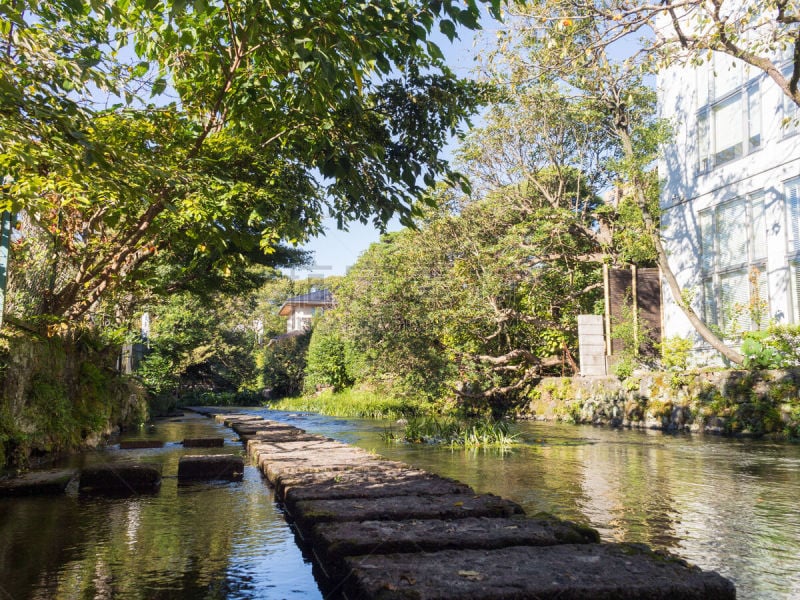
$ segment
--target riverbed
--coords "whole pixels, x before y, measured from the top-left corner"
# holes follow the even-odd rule
[[[670,551],[703,568],[717,571],[736,582],[739,598],[800,598],[800,448],[797,444],[541,423],[516,425],[524,445],[510,450],[457,450],[383,443],[382,435],[391,423],[249,409],[267,418],[284,421],[468,483],[480,492],[491,492],[519,502],[529,514],[547,512],[594,526],[605,540],[641,542]],[[83,499],[73,495],[57,499],[0,500],[0,598],[321,598],[309,563],[303,558],[270,492],[255,469],[248,466],[242,483],[178,486],[176,479],[166,476],[159,495],[126,499]],[[225,452],[241,450],[233,435],[210,420],[186,415],[137,434],[171,440],[224,433],[227,437]],[[82,461],[144,459],[162,462],[165,475],[174,472],[183,448],[170,443],[160,450],[121,451],[113,447],[81,457]]]

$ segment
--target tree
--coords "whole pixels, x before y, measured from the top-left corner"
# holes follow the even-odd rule
[[[671,268],[661,241],[659,226],[658,182],[651,166],[658,154],[659,143],[669,135],[668,127],[657,119],[655,113],[655,92],[643,82],[649,71],[649,66],[636,55],[615,61],[609,57],[610,46],[606,38],[608,27],[605,21],[586,18],[574,19],[563,16],[564,5],[557,1],[553,3],[534,3],[530,12],[520,16],[515,28],[504,41],[494,58],[503,78],[510,72],[514,81],[533,86],[556,79],[572,93],[585,99],[589,110],[597,116],[597,124],[614,142],[614,152],[606,157],[605,166],[617,179],[619,187],[625,191],[639,209],[644,228],[656,252],[657,260],[675,301],[700,336],[728,360],[736,364],[742,364],[743,355],[728,346],[711,330],[694,310],[683,293]],[[551,20],[554,14],[561,15],[556,21]]]
[[[52,237],[51,248],[65,266],[56,284],[41,291],[44,312],[67,321],[79,321],[112,289],[128,286],[157,255],[191,269],[198,256],[206,269],[224,275],[259,254],[262,263],[279,264],[286,256],[281,241],[296,242],[318,231],[325,211],[337,217],[340,223],[371,218],[382,226],[396,213],[407,223],[423,186],[440,179],[465,183],[440,155],[440,147],[480,103],[481,85],[459,79],[444,65],[441,52],[429,37],[435,25],[452,40],[457,25],[477,28],[479,9],[475,0],[462,3],[415,0],[383,0],[349,4],[334,0],[264,3],[251,1],[131,1],[111,4],[78,0],[71,2],[2,4],[0,106],[5,125],[0,133],[0,173],[5,177],[1,209],[20,210]]]
[[[741,60],[765,72],[791,100],[800,105],[800,8],[797,3],[785,0],[666,0],[658,3],[623,0],[537,0],[528,4],[533,10],[521,12],[536,19],[540,30],[567,29],[579,23],[592,23],[593,34],[588,48],[591,52],[614,48],[622,40],[637,35],[642,47],[638,55],[656,68],[682,61],[697,63],[710,59],[712,50]],[[577,52],[563,52],[560,63],[567,67],[585,48],[573,47]],[[790,74],[782,69],[782,63],[788,60],[792,66]]]

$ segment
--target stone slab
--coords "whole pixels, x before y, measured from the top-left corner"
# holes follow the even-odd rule
[[[178,477],[179,483],[188,481],[209,480],[238,480],[242,478],[244,470],[244,462],[241,456],[230,454],[211,454],[207,455],[187,455],[180,458],[178,468]]]
[[[209,437],[207,438],[186,438],[181,442],[184,447],[224,447],[224,438],[220,437]]]
[[[350,487],[356,487],[373,483],[439,477],[422,470],[409,467],[402,463],[390,463],[368,469],[356,469],[345,471],[326,471],[304,472],[282,475],[278,477],[274,483],[276,499],[282,502],[289,490],[296,488],[311,488],[318,485],[323,486],[331,486],[338,485]]]
[[[11,497],[41,495],[58,495],[64,493],[68,485],[78,472],[74,469],[58,469],[60,470],[31,471],[10,479],[0,480],[0,497]]]
[[[317,564],[331,583],[335,583],[348,574],[344,568],[344,559],[349,556],[435,551],[450,549],[490,549],[524,545],[535,546],[546,546],[569,543],[576,544],[599,543],[600,539],[596,530],[552,517],[530,518],[521,517],[507,518],[468,517],[463,519],[443,520],[376,521],[333,523],[321,523],[312,528],[310,541]]]
[[[161,483],[161,465],[149,463],[115,463],[86,467],[81,472],[79,482],[79,492],[86,494],[98,494],[121,495],[156,492],[159,488]]]
[[[382,470],[362,472],[361,480],[345,483],[329,477],[322,481],[304,486],[295,486],[284,495],[283,500],[287,510],[292,513],[297,502],[311,500],[324,500],[393,497],[397,496],[475,494],[474,490],[468,485],[432,475],[390,479],[384,478]]]
[[[131,440],[121,440],[119,444],[120,449],[138,449],[161,448],[163,447],[165,442],[161,440],[133,439]]]
[[[263,461],[259,459],[259,467],[266,478],[274,486],[279,477],[296,475],[303,473],[337,472],[354,471],[369,471],[386,468],[389,463],[380,459],[344,453],[330,453],[307,458],[301,461],[289,460],[275,460]]]
[[[265,431],[262,429],[257,429],[254,433],[246,432],[238,434],[241,440],[246,444],[250,442],[281,442],[300,441],[311,442],[318,441],[325,438],[318,435],[305,433],[301,430],[289,430],[281,431],[275,430]]]
[[[364,499],[310,500],[298,502],[293,506],[294,511],[286,515],[293,519],[303,538],[307,540],[313,526],[320,523],[354,521],[398,521],[418,519],[457,519],[471,517],[507,517],[524,514],[523,510],[518,504],[491,494],[483,494],[475,496],[458,494],[428,496],[424,495],[374,498]]]
[[[349,573],[344,582],[346,599],[351,600],[373,598],[384,600],[416,598],[430,600],[519,600],[523,599],[594,600],[733,600],[736,596],[733,584],[715,572],[704,572],[679,560],[659,555],[641,546],[622,544],[569,544],[553,546],[520,546],[490,550],[450,550],[428,553],[375,555],[349,558],[344,561]]]

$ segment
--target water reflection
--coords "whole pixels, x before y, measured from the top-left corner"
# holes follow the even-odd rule
[[[146,460],[162,463],[165,477],[159,494],[126,498],[78,497],[74,495],[54,498],[0,499],[0,598],[23,599],[161,599],[322,598],[310,569],[293,540],[293,536],[256,468],[247,466],[241,483],[179,485],[175,476],[180,455],[199,449],[185,450],[175,444],[160,449],[98,452],[79,458],[86,463],[121,460]],[[167,423],[146,435],[172,440],[230,433],[201,416],[183,423]],[[210,451],[237,452],[242,446],[238,444]]]
[[[481,492],[491,492],[518,501],[530,515],[543,511],[596,526],[604,540],[642,542],[674,553],[704,568],[718,571],[736,583],[739,598],[762,599],[800,598],[800,512],[797,504],[800,493],[800,445],[733,439],[538,423],[519,424],[519,431],[529,445],[509,452],[487,451],[464,451],[384,445],[379,436],[386,425],[372,422],[324,419],[316,416],[267,413],[301,426],[465,482]]]

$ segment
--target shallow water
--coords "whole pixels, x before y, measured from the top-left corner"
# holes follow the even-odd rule
[[[519,502],[530,515],[542,511],[593,525],[605,540],[643,542],[678,555],[706,569],[716,570],[736,582],[739,599],[800,599],[800,445],[550,424],[520,424],[518,428],[526,446],[509,451],[467,451],[385,444],[380,437],[389,424],[254,409],[266,418],[284,421],[468,483],[480,492],[491,492]],[[303,557],[269,489],[253,466],[246,468],[243,482],[178,486],[175,477],[179,457],[186,453],[243,451],[234,434],[212,420],[187,414],[134,437],[155,437],[175,442],[162,449],[127,451],[111,448],[74,458],[73,464],[123,460],[149,460],[162,463],[165,477],[159,494],[124,499],[80,498],[73,493],[65,497],[16,500],[0,499],[0,600],[112,598],[157,599],[321,598],[309,564]],[[182,438],[226,435],[226,448],[184,450],[178,443]]]
[[[480,492],[490,492],[519,502],[529,515],[544,511],[594,526],[606,541],[642,542],[678,555],[705,569],[716,570],[736,583],[739,599],[800,599],[800,444],[703,436],[669,435],[653,431],[638,431],[547,423],[523,423],[516,426],[526,446],[508,451],[464,451],[404,445],[385,446],[380,436],[388,425],[370,421],[334,420],[313,415],[281,416],[299,426],[346,441],[387,456],[468,483]]]
[[[189,417],[159,424],[155,429],[137,437],[151,437],[179,442],[185,437],[229,436],[225,449],[183,449],[177,442],[160,449],[124,451],[112,448],[76,457],[72,464],[127,460],[161,462],[164,478],[159,493],[128,498],[84,498],[71,493],[65,497],[0,500],[0,599],[168,599],[321,598],[309,563],[304,560],[270,490],[254,467],[246,467],[242,482],[178,485],[176,477],[178,460],[184,453],[241,452],[242,448],[233,434],[206,417]]]

